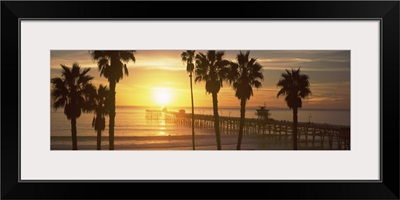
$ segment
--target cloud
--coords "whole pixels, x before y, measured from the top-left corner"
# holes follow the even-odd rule
[[[269,107],[287,107],[283,97],[277,98],[276,95],[279,89],[276,85],[285,69],[288,69],[301,67],[302,73],[307,74],[310,78],[312,94],[309,99],[305,99],[303,107],[308,108],[350,108],[350,51],[322,50],[251,50],[250,57],[257,58],[257,60],[263,67],[264,78],[261,88],[253,90],[254,95],[248,102],[248,106],[258,106],[263,105],[265,101]],[[190,96],[189,83],[189,78],[184,64],[181,60],[180,54],[185,50],[137,50],[136,56],[136,63],[130,62],[128,66],[130,74],[126,76],[118,83],[117,90],[117,95],[124,95],[117,100],[123,104],[127,105],[135,101],[134,98],[124,101],[123,97],[136,94],[146,94],[146,91],[153,87],[170,87],[184,98],[184,102],[190,104],[190,100],[185,97]],[[92,60],[87,50],[51,50],[51,77],[59,76],[61,71],[60,64],[64,64],[71,67],[74,62],[79,63],[83,68],[88,67],[94,68],[88,74],[95,77],[92,82],[96,86],[100,84],[108,85],[107,79],[99,76],[96,62]],[[211,95],[205,92],[205,82],[193,83],[195,99],[195,104],[202,106],[212,106]],[[239,106],[239,101],[234,95],[234,91],[229,84],[224,83],[224,86],[218,95],[220,105],[230,105]],[[234,62],[239,51],[235,50],[229,50],[225,52],[225,58]]]

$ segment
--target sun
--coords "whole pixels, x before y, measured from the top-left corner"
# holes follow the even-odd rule
[[[167,106],[171,101],[171,90],[168,88],[154,88],[153,91],[153,98],[155,102],[156,103],[160,106]]]

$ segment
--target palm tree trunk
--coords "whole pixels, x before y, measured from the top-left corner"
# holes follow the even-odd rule
[[[237,146],[237,150],[240,150],[241,148],[241,143],[243,134],[243,130],[245,118],[245,110],[246,102],[246,98],[242,98],[241,100],[240,107],[241,105],[240,112],[240,120],[239,133]]]
[[[101,130],[97,130],[97,150],[101,150],[101,141],[102,139],[101,134]]]
[[[216,136],[217,148],[219,150],[221,150],[221,141],[220,136],[219,121],[218,106],[217,93],[213,92],[212,94],[213,104],[214,122],[214,127]]]
[[[72,142],[72,150],[78,150],[77,145],[77,134],[76,119],[74,116],[72,119],[71,117],[71,126]]]
[[[110,111],[109,115],[110,119],[109,126],[109,150],[114,150],[114,134],[115,116],[116,115],[115,108],[115,97],[116,93],[115,90],[116,84],[115,80],[111,80],[113,81],[110,81],[110,100],[111,102],[110,107]]]
[[[295,106],[295,108],[293,108],[293,149],[296,150],[297,150],[297,133],[298,119],[297,112],[298,114],[298,110]]]
[[[194,104],[193,95],[192,80],[192,72],[190,72],[190,81],[191,97],[192,113],[192,142],[193,150],[195,150],[195,139],[194,124]]]

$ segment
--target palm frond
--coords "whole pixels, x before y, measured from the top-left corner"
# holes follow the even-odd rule
[[[119,53],[119,59],[123,61],[123,62],[127,62],[131,61],[135,62],[136,60],[135,56],[133,55],[137,52],[134,50],[127,50],[123,51],[118,51]]]
[[[92,51],[90,52],[92,59],[97,61],[98,67],[100,72],[100,76],[102,76],[106,77],[109,81],[110,82],[117,82],[121,79],[122,79],[124,74],[129,75],[126,65],[129,61],[131,61],[135,62],[136,60],[135,56],[133,55],[137,52],[134,50],[130,50],[116,51],[110,50],[112,51]]]
[[[239,77],[240,73],[238,70],[239,69],[239,65],[237,63],[231,62],[230,65],[229,72],[227,78],[229,83],[231,84],[235,82]]]
[[[64,65],[61,65],[62,68],[61,77],[52,78],[51,81],[52,85],[52,89],[51,93],[53,104],[51,105],[55,108],[64,107],[64,112],[67,116],[68,119],[71,119],[72,117],[77,118],[81,115],[81,109],[85,109],[85,100],[89,99],[90,95],[87,88],[91,87],[90,80],[94,78],[86,74],[90,71],[90,68],[85,69],[81,72],[80,65],[75,62],[71,68]]]
[[[299,67],[297,70],[291,69],[291,71],[290,71],[286,69],[286,73],[282,73],[282,75],[281,79],[277,82],[277,87],[281,87],[280,91],[278,92],[277,97],[281,96],[286,95],[285,101],[286,101],[289,108],[301,108],[302,106],[302,100],[300,99],[308,97],[311,93],[309,80],[309,76],[304,74],[301,74],[300,69]]]
[[[108,56],[106,51],[100,50],[92,50],[88,52],[90,53],[90,55],[93,60],[97,60],[105,58],[106,59],[108,59]]]
[[[257,80],[253,80],[252,82],[251,80],[251,85],[255,87],[255,88],[259,88],[263,85],[262,84],[261,82]]]
[[[225,52],[223,51],[215,51],[217,52],[213,51],[214,53],[214,59],[219,61],[224,60],[222,58],[225,54]]]
[[[187,52],[186,51],[181,53],[181,58],[183,62],[186,62],[187,61],[189,56]]]
[[[282,90],[281,88],[277,94],[277,97],[281,96],[286,95],[286,91],[283,87]]]
[[[212,50],[208,50],[210,51],[207,51],[207,58],[209,61],[209,62],[213,64],[215,62],[216,58],[216,51]]]
[[[129,76],[129,72],[126,64],[124,64],[124,71],[125,75]]]
[[[98,63],[98,68],[99,70],[103,70],[105,68],[109,67],[109,59],[108,59],[104,57],[103,57],[99,59],[97,63]]]
[[[258,88],[262,86],[260,80],[263,80],[264,77],[262,73],[262,66],[258,63],[257,63],[255,58],[252,58],[249,60],[250,51],[247,51],[244,53],[241,51],[236,55],[237,63],[231,62],[230,66],[230,70],[231,70],[228,76],[229,83],[233,83],[233,87],[236,92],[235,95],[238,99],[245,99],[249,100],[252,95],[253,97],[253,91],[252,87]]]
[[[59,108],[64,107],[66,102],[66,97],[63,97],[55,99],[53,104],[52,107],[56,110]]]

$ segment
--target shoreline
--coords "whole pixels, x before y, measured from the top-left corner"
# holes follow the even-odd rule
[[[175,136],[119,136],[115,137],[115,150],[192,150],[192,135],[177,135]],[[283,140],[266,136],[258,135],[243,135],[241,150],[292,150],[292,140]],[[216,150],[216,140],[215,135],[199,135],[195,137],[196,145],[196,150]],[[52,136],[51,141],[50,150],[71,150],[72,147],[71,136]],[[96,150],[97,136],[78,136],[78,150]],[[237,140],[238,135],[221,135],[222,150],[236,150]],[[298,145],[300,150],[330,150],[328,145],[324,145],[323,147],[318,143],[314,146],[310,143],[306,144],[302,141],[300,139]],[[108,136],[102,136],[102,150],[108,150]]]

